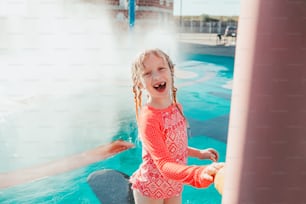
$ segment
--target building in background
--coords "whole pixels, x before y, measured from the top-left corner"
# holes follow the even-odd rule
[[[238,16],[212,16],[203,14],[199,16],[174,16],[173,11],[173,0],[135,0],[135,27],[148,28],[152,26],[167,26],[165,27],[174,26],[179,32],[188,33],[216,33],[224,35],[227,27],[233,27],[237,28],[238,20]],[[128,27],[129,21],[129,0],[104,0],[107,9],[115,23],[124,27]]]
[[[173,0],[135,0],[135,26],[149,26],[153,24],[157,25],[174,24],[173,9]],[[119,23],[128,25],[129,13],[129,0],[104,0],[104,3],[107,4],[106,7],[113,19]]]

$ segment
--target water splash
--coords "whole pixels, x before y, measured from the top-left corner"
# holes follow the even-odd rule
[[[129,30],[127,26],[110,17],[109,6],[94,0],[20,0],[14,3],[7,1],[3,3],[6,9],[0,9],[0,25],[2,29],[0,37],[0,140],[5,143],[0,155],[1,164],[0,171],[5,171],[40,163],[82,151],[110,141],[120,128],[120,122],[123,112],[130,120],[134,119],[130,77],[130,62],[139,51],[147,48],[156,47],[163,49],[171,55],[175,54],[175,35],[173,29],[164,29],[168,25],[159,26],[147,25],[145,30],[136,22],[134,30]]]

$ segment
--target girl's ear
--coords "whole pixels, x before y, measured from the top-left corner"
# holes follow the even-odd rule
[[[144,87],[142,83],[140,82],[138,82],[137,85],[140,89],[143,89]]]

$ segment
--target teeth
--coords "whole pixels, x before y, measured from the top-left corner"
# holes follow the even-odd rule
[[[162,82],[162,83],[154,85],[154,88],[158,88],[158,87],[166,85],[165,84],[165,82]]]

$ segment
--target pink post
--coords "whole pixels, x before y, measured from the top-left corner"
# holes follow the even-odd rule
[[[224,187],[222,203],[227,204],[295,204],[306,203],[306,0],[241,0],[241,13],[239,21],[235,63],[234,78],[228,140]]]

